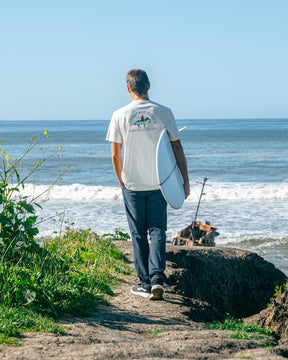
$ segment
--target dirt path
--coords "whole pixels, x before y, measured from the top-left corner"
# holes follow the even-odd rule
[[[63,318],[60,322],[68,326],[67,335],[59,336],[51,334],[35,333],[26,334],[23,338],[23,346],[15,348],[0,346],[0,358],[12,360],[17,359],[33,360],[46,359],[111,359],[232,359],[248,358],[253,359],[283,359],[281,349],[276,350],[268,347],[267,339],[255,340],[243,340],[231,339],[228,331],[209,331],[204,329],[203,325],[191,321],[184,313],[189,310],[185,305],[182,297],[174,293],[167,286],[166,293],[166,301],[153,302],[141,297],[130,295],[130,289],[136,279],[131,277],[117,290],[112,298],[111,306],[101,306],[96,314],[88,318]],[[121,247],[132,264],[131,244],[121,243]],[[167,271],[168,275],[171,268],[168,262]]]

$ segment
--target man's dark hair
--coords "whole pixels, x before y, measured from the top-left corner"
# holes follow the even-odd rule
[[[147,75],[145,71],[140,69],[133,69],[128,72],[128,73],[126,77],[126,82],[128,86],[132,92],[139,96],[144,95],[146,95],[149,89],[150,83]]]

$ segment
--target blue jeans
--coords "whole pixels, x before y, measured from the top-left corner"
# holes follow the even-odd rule
[[[129,190],[124,187],[122,190],[125,208],[133,245],[135,269],[143,287],[150,286],[150,282],[156,276],[160,276],[163,280],[166,263],[166,241],[167,219],[167,204],[160,190],[144,191],[135,191]],[[150,240],[150,249],[147,236],[149,232]]]

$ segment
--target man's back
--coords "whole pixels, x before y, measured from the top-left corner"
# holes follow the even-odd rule
[[[124,158],[122,175],[124,184],[128,189],[142,191],[159,189],[156,172],[156,149],[159,136],[163,128],[167,128],[171,141],[175,141],[179,139],[178,131],[173,114],[169,108],[148,100],[135,100],[126,106],[118,110],[113,114],[109,129],[107,136],[107,140],[124,144]]]

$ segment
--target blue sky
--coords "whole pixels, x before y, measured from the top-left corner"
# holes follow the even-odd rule
[[[185,0],[172,1],[168,0],[125,1],[69,0],[0,0],[0,120],[95,119],[109,119],[114,110],[128,103],[130,99],[125,86],[126,73],[132,68],[142,68],[147,71],[151,84],[150,98],[171,107],[176,118],[288,118],[288,0]]]

